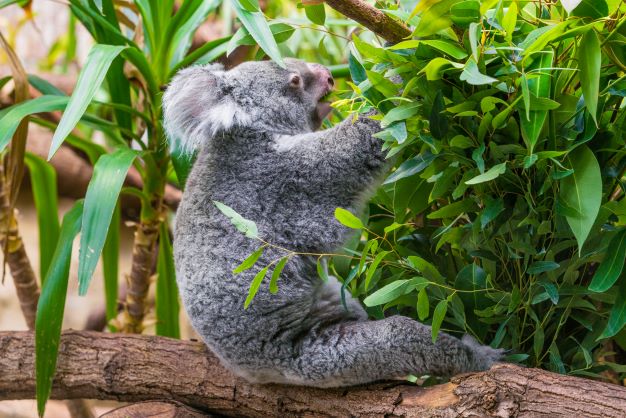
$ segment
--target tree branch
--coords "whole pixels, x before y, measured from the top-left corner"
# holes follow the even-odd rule
[[[325,0],[326,4],[349,18],[358,22],[387,41],[393,43],[397,43],[410,36],[413,32],[401,22],[393,19],[378,9],[360,0]]]
[[[227,416],[269,417],[273,416],[368,417],[394,416],[399,417],[456,417],[461,416],[532,417],[540,416],[561,417],[622,417],[626,415],[626,387],[510,365],[497,365],[487,372],[457,376],[449,383],[427,388],[421,388],[396,382],[341,389],[321,389],[293,386],[269,385],[252,385],[230,374],[201,343],[146,336],[67,331],[62,336],[57,370],[52,395],[56,399],[89,398],[115,400],[129,402],[157,399],[177,401],[189,406]],[[33,398],[34,394],[34,335],[29,332],[0,332],[0,400]]]

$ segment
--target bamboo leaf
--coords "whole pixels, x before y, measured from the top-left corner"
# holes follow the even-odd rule
[[[118,203],[114,210],[107,236],[102,252],[102,263],[105,294],[105,307],[106,321],[110,331],[115,332],[116,328],[111,324],[111,320],[118,316],[118,272],[119,264],[121,210]]]
[[[269,290],[271,294],[275,294],[279,291],[278,290],[277,282],[288,260],[288,257],[283,257],[278,263],[274,269],[271,278],[269,286]]]
[[[499,164],[494,166],[486,172],[466,181],[465,184],[472,185],[482,183],[493,180],[506,172],[506,162]]]
[[[582,37],[578,50],[578,58],[580,73],[580,80],[585,104],[597,127],[597,107],[599,95],[601,64],[602,59],[600,42],[595,30],[588,30]]]
[[[37,404],[39,415],[43,416],[46,403],[50,395],[56,367],[67,289],[73,241],[80,230],[83,207],[82,200],[76,202],[72,209],[64,215],[59,237],[52,260],[51,267],[46,274],[38,304],[35,331],[35,356],[36,390]]]
[[[79,283],[79,295],[85,295],[105,242],[116,204],[121,188],[130,167],[139,152],[128,149],[119,149],[113,153],[101,156],[95,165],[93,175],[88,187],[86,194],[80,245],[78,275]]]
[[[157,271],[158,275],[156,287],[156,295],[155,299],[157,323],[156,324],[156,333],[159,335],[174,338],[180,338],[179,319],[180,306],[178,296],[178,292],[172,247],[168,227],[166,222],[162,222],[160,226],[159,241],[159,249],[157,265]]]
[[[410,286],[412,280],[408,279],[403,279],[401,280],[397,280],[390,283],[367,297],[363,302],[366,306],[370,307],[384,304],[393,300],[405,294],[406,291],[412,289]]]
[[[520,124],[522,136],[531,154],[538,140],[547,118],[547,112],[543,111],[530,111],[530,100],[531,96],[550,99],[551,91],[551,71],[554,55],[554,51],[542,51],[537,61],[535,71],[531,73],[527,73],[521,78],[522,88],[524,96],[525,115],[520,109]]]
[[[247,309],[251,303],[258,292],[261,284],[267,273],[269,266],[266,266],[257,273],[254,278],[250,286],[249,292],[247,297],[244,303],[244,309]]]
[[[239,19],[246,29],[253,37],[264,52],[275,62],[280,66],[285,68],[285,64],[283,60],[277,44],[274,38],[267,22],[264,16],[261,12],[250,12],[243,7],[240,0],[231,0],[231,3]]]
[[[337,207],[334,214],[336,219],[343,225],[349,228],[354,229],[363,229],[364,226],[361,220],[353,214],[347,210],[342,208]]]
[[[213,201],[214,205],[229,219],[234,226],[248,238],[256,238],[258,235],[258,230],[256,225],[253,221],[246,219],[238,213],[233,209],[226,205],[222,203],[217,201]]]
[[[369,289],[371,282],[373,276],[380,263],[390,252],[388,251],[380,251],[376,256],[368,268],[365,279],[364,287],[366,292]]]
[[[626,280],[621,280],[615,302],[611,310],[606,328],[603,331],[597,340],[613,337],[620,332],[626,323]]]
[[[418,318],[422,321],[428,318],[430,306],[429,308],[429,300],[427,292],[425,287],[418,292],[417,307]]]
[[[613,286],[622,273],[626,257],[626,229],[622,229],[610,242],[605,257],[593,277],[592,281],[589,286],[589,290],[596,292],[604,292]]]
[[[80,73],[76,86],[65,111],[54,134],[48,160],[52,157],[79,121],[103,81],[112,62],[126,47],[100,44],[96,44],[92,48],[89,53],[84,66]]]
[[[432,342],[435,343],[441,326],[446,315],[448,306],[447,298],[439,302],[434,309],[433,318],[431,326],[431,330]]]
[[[31,153],[26,153],[25,158],[25,162],[29,170],[31,186],[38,220],[39,237],[40,277],[45,278],[47,272],[54,254],[54,246],[50,244],[58,242],[59,232],[58,205],[57,192],[56,173],[53,167],[43,159]]]
[[[574,170],[573,174],[560,181],[560,195],[565,204],[575,210],[579,216],[568,215],[566,219],[577,241],[580,253],[595,221],[600,208],[602,197],[602,182],[600,168],[593,152],[587,146],[583,145],[568,154],[567,159]]]
[[[242,272],[253,267],[263,253],[265,247],[261,246],[255,251],[251,254],[240,264],[232,271],[233,274],[237,274]]]

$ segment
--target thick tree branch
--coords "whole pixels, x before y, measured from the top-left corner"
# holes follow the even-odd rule
[[[393,43],[397,43],[410,36],[412,31],[402,23],[388,16],[378,9],[360,0],[325,0],[326,4],[349,18],[358,22],[387,41]]]
[[[615,385],[568,376],[564,376],[537,369],[526,369],[511,365],[499,365],[486,372],[458,376],[449,383],[428,388],[393,383],[329,390],[292,386],[268,385],[252,385],[232,376],[201,343],[146,336],[69,331],[64,333],[60,347],[57,373],[52,392],[53,398],[93,398],[132,402],[155,399],[174,400],[195,408],[227,416],[271,417],[275,416],[358,417],[457,417],[461,416],[532,417],[540,416],[561,417],[626,417],[626,388]],[[32,398],[34,394],[33,334],[29,332],[0,332],[0,400]]]

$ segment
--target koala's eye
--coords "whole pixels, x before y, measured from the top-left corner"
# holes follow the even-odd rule
[[[292,74],[289,81],[291,86],[294,87],[300,87],[302,82],[301,77],[297,74]]]

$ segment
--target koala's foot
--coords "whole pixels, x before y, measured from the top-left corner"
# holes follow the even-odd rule
[[[475,370],[488,370],[494,363],[501,362],[503,359],[506,351],[503,349],[495,349],[487,345],[480,344],[476,339],[466,333],[461,340],[463,344],[470,348],[474,355],[474,365]]]

